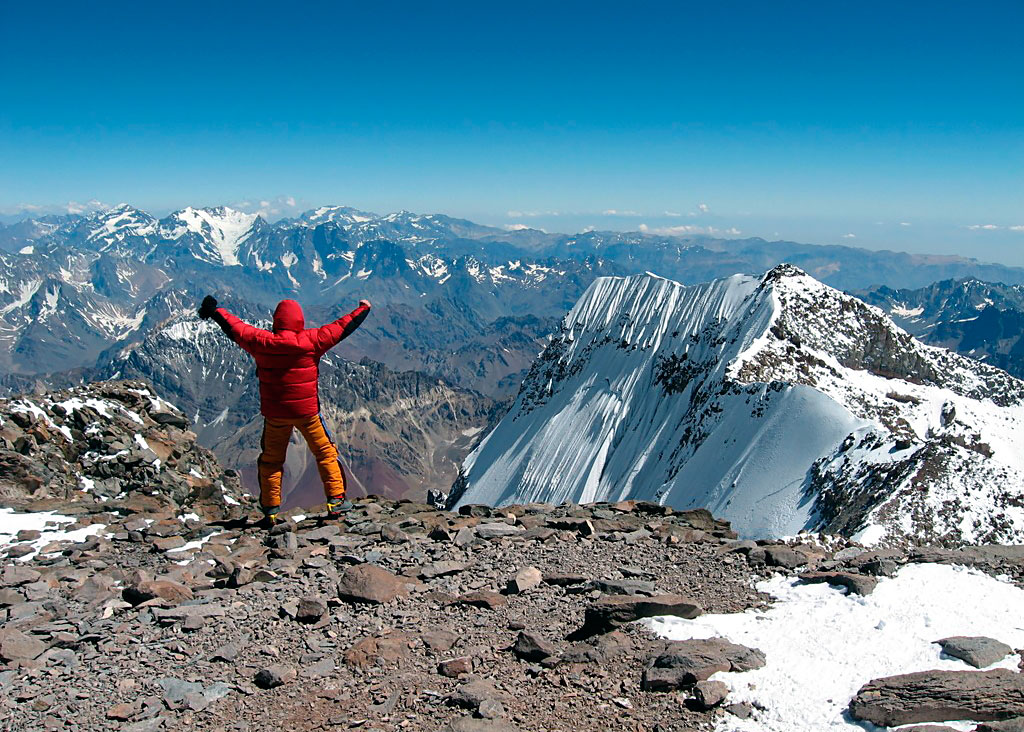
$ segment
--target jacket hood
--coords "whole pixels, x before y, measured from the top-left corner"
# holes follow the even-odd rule
[[[281,301],[277,306],[274,312],[273,323],[273,332],[288,331],[301,332],[304,328],[304,316],[300,305],[294,300],[287,299]]]

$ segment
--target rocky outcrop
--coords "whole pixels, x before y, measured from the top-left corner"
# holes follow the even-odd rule
[[[147,383],[134,381],[110,381],[0,401],[0,497],[7,506],[39,509],[56,506],[74,511],[190,512],[207,521],[236,515],[246,497],[234,472],[225,472],[211,453],[196,444],[196,435],[189,430],[189,419],[175,407],[157,396]]]
[[[1004,720],[1024,715],[1024,675],[1004,669],[981,672],[959,671],[927,671],[896,676],[871,681],[859,690],[850,705],[850,712],[855,718],[885,726],[895,726],[914,723],[969,719],[977,721]]]

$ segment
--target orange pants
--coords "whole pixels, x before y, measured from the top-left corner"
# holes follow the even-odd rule
[[[316,460],[319,474],[324,486],[325,495],[329,501],[341,500],[345,493],[345,481],[338,457],[339,453],[319,414],[308,417],[285,419],[265,417],[263,433],[261,443],[262,451],[258,461],[258,469],[261,494],[261,504],[264,509],[280,507],[281,501],[281,490],[284,464],[288,445],[293,428],[297,428],[305,439]]]

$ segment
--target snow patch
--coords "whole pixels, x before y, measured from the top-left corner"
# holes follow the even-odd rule
[[[719,637],[764,651],[767,666],[751,672],[715,674],[712,678],[730,685],[729,702],[749,702],[757,708],[749,721],[727,716],[719,724],[715,732],[814,732],[834,729],[861,732],[865,728],[844,718],[844,713],[857,690],[871,679],[931,669],[972,670],[965,662],[944,656],[934,641],[953,635],[990,636],[1016,648],[1024,647],[1024,631],[1018,610],[1024,606],[1024,590],[974,570],[935,564],[906,565],[894,578],[882,578],[872,595],[861,597],[824,584],[806,585],[780,575],[758,584],[758,589],[775,597],[776,601],[768,610],[751,610],[739,614],[707,615],[691,620],[665,617],[640,621],[660,636],[673,640]],[[1015,668],[1020,657],[1012,655],[989,668]]]

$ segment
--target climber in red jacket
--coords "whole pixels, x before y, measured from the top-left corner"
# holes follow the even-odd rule
[[[305,329],[302,308],[293,300],[283,300],[275,308],[271,332],[251,326],[217,305],[217,300],[207,294],[198,311],[199,318],[213,318],[234,342],[255,358],[260,386],[261,413],[265,417],[258,468],[264,524],[271,526],[276,523],[281,503],[281,487],[286,450],[293,428],[297,428],[305,439],[316,460],[320,477],[323,482],[329,518],[338,518],[345,505],[345,478],[338,459],[338,451],[321,418],[318,391],[319,359],[331,348],[355,331],[365,319],[371,307],[367,300],[361,300],[358,307],[350,313],[329,324],[313,329]]]

